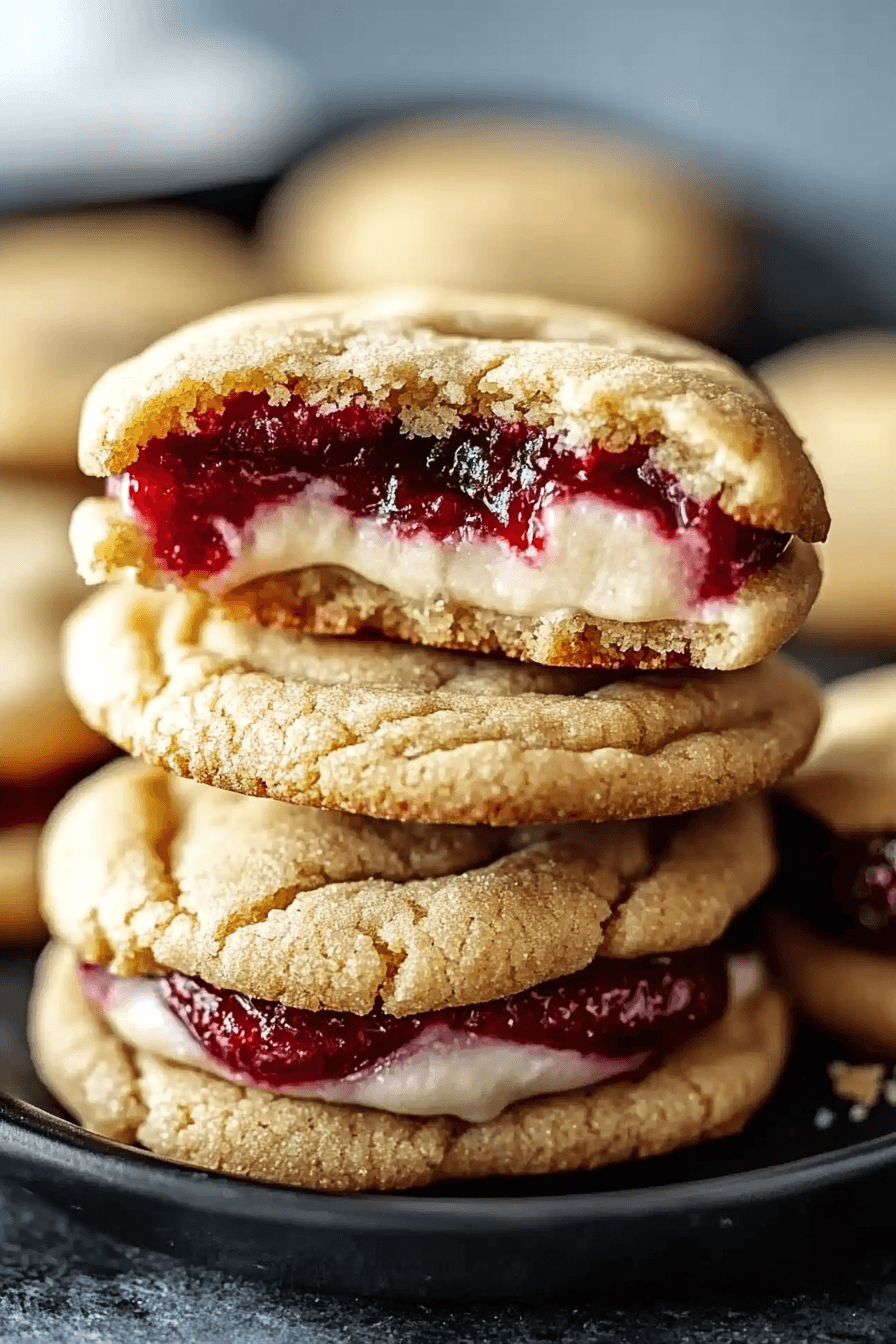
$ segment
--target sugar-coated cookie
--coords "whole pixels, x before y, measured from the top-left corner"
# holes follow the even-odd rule
[[[83,398],[93,382],[108,366],[138,352],[150,341],[196,317],[257,295],[263,289],[249,252],[237,234],[222,223],[185,210],[140,208],[38,217],[3,226],[0,237],[0,462],[41,469],[75,468],[78,419]]]
[[[234,791],[386,818],[499,825],[657,816],[711,806],[770,785],[800,764],[819,724],[819,700],[812,678],[783,658],[733,673],[626,674],[551,668],[378,641],[330,640],[241,623],[196,592],[160,592],[119,583],[103,589],[70,618],[65,634],[65,668],[69,691],[86,720],[126,750],[190,778]]]
[[[896,1056],[896,730],[896,669],[889,668],[835,682],[826,694],[830,710],[823,731],[821,748],[784,788],[779,829],[784,858],[777,888],[783,908],[772,924],[775,951],[791,992],[804,1012],[836,1036],[858,1046]]]
[[[726,323],[736,306],[744,270],[743,240],[721,204],[680,165],[630,141],[569,124],[468,114],[387,125],[347,139],[303,162],[277,191],[262,222],[262,232],[287,288],[313,292],[403,284],[443,285],[503,292],[533,292],[558,300],[611,306],[641,319],[707,337]]]
[[[896,645],[896,560],[893,553],[892,503],[896,488],[896,332],[870,331],[818,338],[793,347],[763,362],[757,369],[801,437],[823,480],[834,523],[825,553],[823,587],[808,624],[809,631],[839,642]]]
[[[86,398],[79,455],[86,473],[109,477],[109,498],[85,500],[73,519],[72,537],[80,574],[92,584],[124,573],[148,583],[174,582],[232,598],[244,619],[340,635],[370,629],[408,640],[573,666],[737,668],[770,654],[802,624],[818,589],[819,567],[809,543],[825,537],[827,516],[819,481],[791,429],[763,390],[728,360],[696,344],[605,312],[532,299],[403,290],[377,295],[264,301],[194,324],[106,374]]]
[[[414,1116],[370,1108],[305,1099],[238,1085],[200,1069],[127,1047],[82,996],[70,951],[55,944],[45,956],[32,1009],[31,1038],[36,1064],[47,1084],[86,1126],[110,1137],[141,1144],[161,1156],[243,1176],[327,1190],[389,1189],[471,1177],[526,1175],[589,1168],[659,1153],[739,1130],[770,1093],[784,1064],[788,1035],[788,1009],[779,991],[767,986],[735,1002],[721,1018],[674,1051],[645,1076],[518,1101],[489,1121],[470,1123],[449,1115]]]
[[[597,956],[633,958],[705,945],[719,938],[735,915],[757,897],[775,872],[776,860],[766,802],[760,795],[673,820],[513,829],[440,826],[387,822],[231,794],[169,776],[157,768],[128,761],[114,763],[79,786],[55,812],[44,838],[43,909],[52,932],[87,962],[102,962],[120,977],[179,970],[241,992],[303,1008],[368,1013],[378,1000],[393,1016],[492,999],[580,970]]]

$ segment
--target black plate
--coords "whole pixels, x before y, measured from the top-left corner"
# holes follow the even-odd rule
[[[307,1289],[440,1300],[544,1296],[663,1282],[698,1285],[832,1255],[832,1246],[860,1229],[891,1223],[896,1177],[896,1110],[882,1103],[863,1121],[849,1120],[847,1105],[832,1100],[825,1065],[842,1051],[803,1028],[783,1087],[743,1135],[665,1157],[586,1174],[466,1183],[391,1195],[322,1195],[205,1173],[91,1135],[64,1119],[31,1070],[24,1038],[24,1018],[32,967],[28,958],[0,958],[0,1093],[0,1173],[108,1233],[128,1242],[226,1270],[287,1281]],[[814,1124],[819,1107],[835,1113],[827,1129]]]

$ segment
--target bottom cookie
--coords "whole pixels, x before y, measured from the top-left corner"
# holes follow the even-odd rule
[[[896,956],[863,948],[817,931],[804,921],[776,911],[772,926],[773,947],[783,976],[795,1002],[806,1015],[833,1036],[862,1049],[896,1058]]]
[[[472,1177],[527,1175],[595,1168],[633,1158],[651,1156],[739,1130],[771,1092],[785,1061],[790,1029],[784,996],[769,985],[734,1005],[721,1019],[639,1081],[616,1082],[517,1103],[489,1122],[472,1124],[446,1116],[419,1118],[283,1096],[229,1083],[197,1069],[168,1063],[151,1054],[129,1050],[94,1012],[81,993],[71,952],[56,944],[43,957],[32,1007],[31,1038],[36,1065],[45,1082],[86,1127],[123,1142],[138,1142],[160,1156],[242,1176],[324,1190],[392,1189]]]

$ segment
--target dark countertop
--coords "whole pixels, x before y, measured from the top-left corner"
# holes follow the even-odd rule
[[[896,1340],[896,1231],[888,1242],[813,1268],[798,1286],[741,1289],[699,1300],[666,1298],[612,1303],[591,1300],[537,1306],[492,1305],[458,1308],[327,1297],[187,1267],[165,1256],[116,1246],[26,1194],[0,1186],[0,1344],[22,1341],[65,1341],[74,1344],[156,1344],[216,1344],[238,1339],[244,1344],[360,1344],[375,1339],[386,1344],[433,1344],[437,1341],[507,1344],[573,1344],[730,1344],[837,1344],[857,1341],[886,1344]]]

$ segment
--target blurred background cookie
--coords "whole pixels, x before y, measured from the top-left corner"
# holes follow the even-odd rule
[[[758,365],[758,372],[801,437],[822,478],[832,520],[824,557],[824,581],[806,629],[836,642],[896,645],[896,560],[893,545],[893,498],[896,487],[896,332],[863,331],[819,338],[790,348]]]
[[[354,136],[304,162],[275,194],[262,225],[284,289],[327,291],[406,283],[454,286],[489,291],[528,293],[611,308],[702,337],[719,330],[733,312],[743,274],[742,239],[716,199],[680,169],[637,144],[570,124],[469,114],[387,125]]]
[[[148,208],[31,218],[4,226],[0,237],[0,464],[31,468],[76,467],[76,436],[81,403],[89,387],[109,365],[136,353],[152,341],[188,321],[264,292],[249,248],[235,229],[221,221],[183,210]]]
[[[35,866],[39,827],[59,798],[95,761],[109,754],[107,745],[83,723],[64,693],[59,670],[58,636],[60,623],[81,596],[81,585],[73,574],[67,539],[68,518],[77,495],[74,490],[0,477],[0,942],[33,939],[40,927],[36,911]]]

